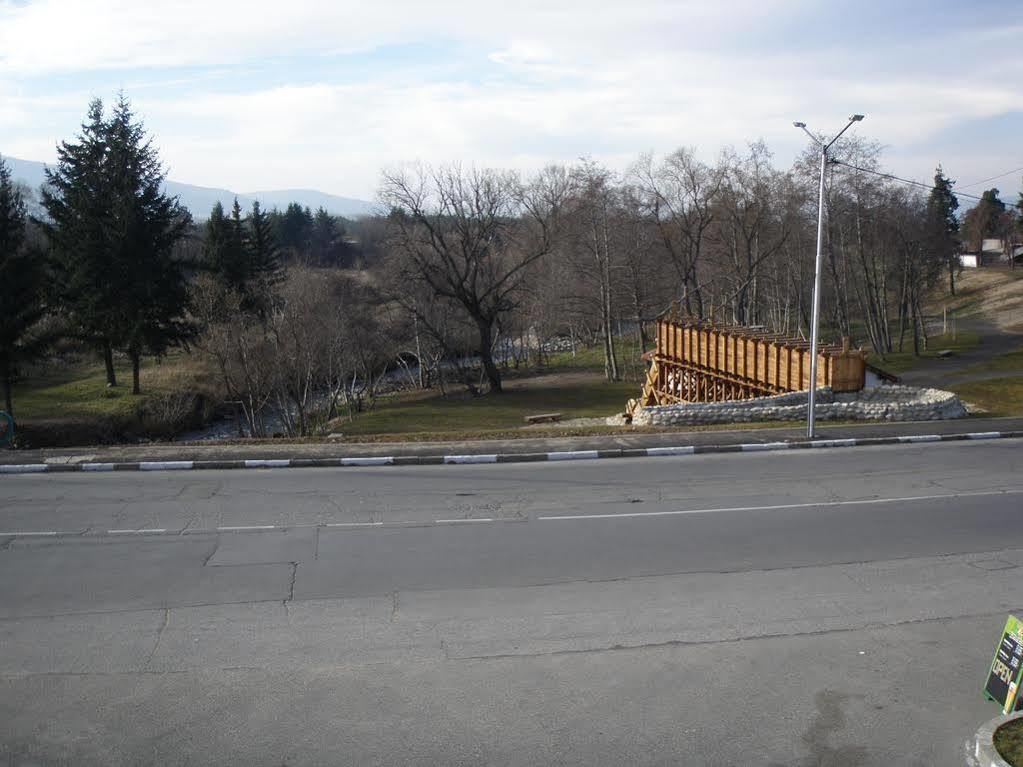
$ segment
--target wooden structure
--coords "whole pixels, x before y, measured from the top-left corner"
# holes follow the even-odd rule
[[[684,316],[674,307],[656,320],[656,348],[643,356],[650,362],[641,399],[630,401],[627,412],[631,415],[636,407],[687,402],[707,402],[754,398],[810,389],[810,343],[803,340],[754,328],[719,324]],[[850,350],[847,338],[842,346],[818,345],[817,386],[829,386],[835,391],[857,391],[865,387],[866,353],[862,350]]]

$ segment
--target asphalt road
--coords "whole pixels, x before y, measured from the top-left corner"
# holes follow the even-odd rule
[[[165,473],[19,475],[0,477],[0,764],[499,765],[575,764],[582,765],[958,765],[964,737],[998,711],[979,694],[1005,613],[1023,609],[1023,445],[1016,440],[829,450],[527,464]]]

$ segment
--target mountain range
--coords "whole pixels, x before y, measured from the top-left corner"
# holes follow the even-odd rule
[[[204,187],[168,180],[165,185],[167,193],[178,196],[181,204],[188,208],[196,219],[205,219],[213,206],[218,201],[228,210],[236,197],[243,210],[250,208],[253,201],[258,200],[265,210],[277,207],[283,209],[292,201],[313,210],[322,207],[333,215],[354,218],[369,215],[376,211],[377,206],[369,201],[339,196],[308,189],[288,189],[240,193],[225,189]],[[45,163],[20,159],[0,154],[11,170],[13,179],[26,185],[36,192],[45,180]]]

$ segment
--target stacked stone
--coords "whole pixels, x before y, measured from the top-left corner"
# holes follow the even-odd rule
[[[966,410],[956,394],[936,389],[905,386],[883,386],[848,394],[834,394],[829,387],[818,388],[816,416],[819,420],[878,420],[901,421],[940,420],[966,416]],[[753,422],[783,420],[801,420],[805,415],[808,392],[804,391],[752,399],[715,402],[702,402],[640,408],[633,415],[633,423],[637,425],[663,426]]]

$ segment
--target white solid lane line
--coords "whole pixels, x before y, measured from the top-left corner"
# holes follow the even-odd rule
[[[146,534],[165,533],[167,529],[161,528],[150,528],[146,529],[115,529],[107,530],[107,534]]]
[[[477,523],[494,522],[493,518],[463,518],[461,519],[440,519],[434,520],[434,524],[449,524],[472,523]]]
[[[855,505],[883,504],[984,496],[1015,495],[1023,494],[1023,490],[1013,490],[1011,491],[983,491],[947,494],[858,500],[828,501],[758,506],[714,508],[644,512],[631,512],[600,514],[544,516],[535,517],[539,521],[579,520],[671,516],[720,512],[744,512]]]
[[[220,526],[216,528],[219,531],[239,531],[262,530],[271,530],[276,529],[277,526],[271,525],[249,525],[245,526]]]

